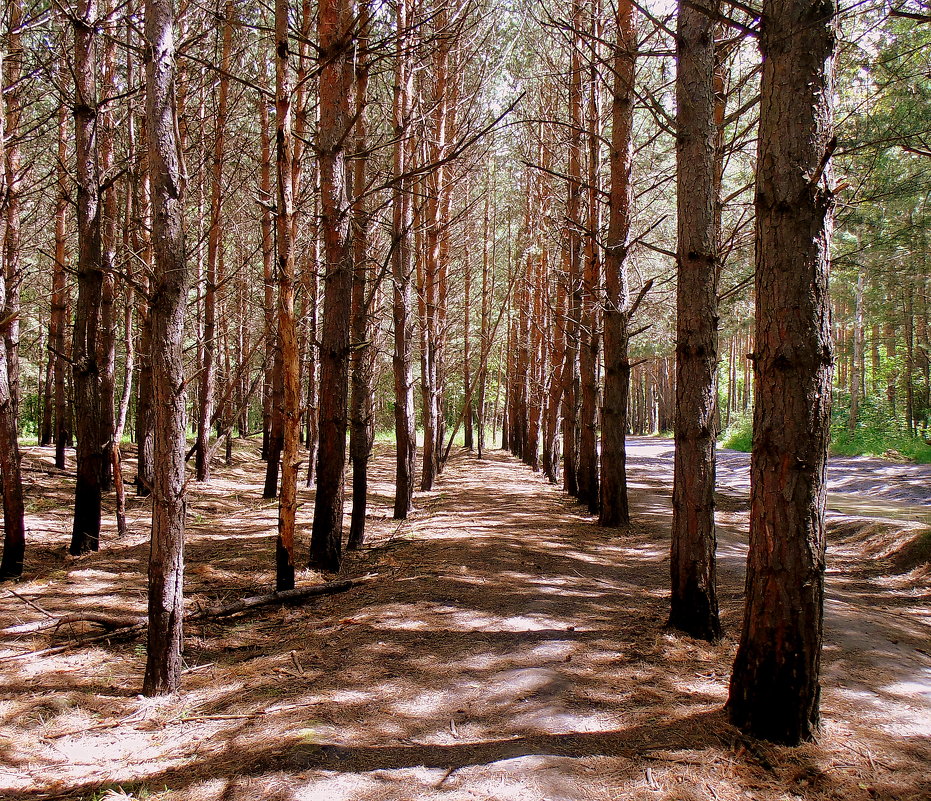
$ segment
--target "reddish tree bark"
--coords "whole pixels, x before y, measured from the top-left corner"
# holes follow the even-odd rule
[[[277,315],[282,371],[282,429],[281,488],[279,498],[278,534],[276,544],[276,591],[282,591],[294,588],[294,544],[297,501],[297,478],[300,423],[300,398],[299,359],[294,305],[295,277],[293,247],[293,145],[291,99],[292,87],[288,17],[289,0],[275,0],[276,119],[276,154],[277,208],[276,227],[278,295]]]
[[[603,526],[624,526],[630,523],[626,477],[626,435],[631,365],[628,354],[630,316],[635,309],[630,298],[626,259],[631,220],[632,185],[631,174],[633,157],[632,136],[635,68],[637,43],[634,10],[630,0],[619,0],[617,10],[618,39],[614,49],[614,80],[612,104],[612,136],[610,154],[609,226],[605,254],[605,280],[604,343],[605,381],[602,417],[601,479],[599,524]]]
[[[321,217],[326,265],[322,333],[320,351],[320,438],[317,465],[316,498],[310,552],[310,566],[337,572],[341,564],[347,415],[352,273],[352,259],[345,147],[355,111],[352,31],[355,23],[355,7],[352,0],[322,0],[318,14],[318,40],[321,56],[319,100],[318,151],[321,187]]]
[[[823,625],[825,476],[830,416],[832,351],[828,289],[829,246],[832,199],[828,166],[832,148],[833,59],[837,36],[834,6],[809,0],[767,0],[763,5],[761,107],[756,184],[756,313],[754,438],[751,471],[750,551],[748,556],[744,623],[730,686],[728,707],[732,721],[746,733],[791,745],[812,738],[819,723],[819,678]]]

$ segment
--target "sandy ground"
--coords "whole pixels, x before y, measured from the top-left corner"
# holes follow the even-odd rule
[[[81,646],[80,637],[98,631],[84,622],[51,627],[63,615],[92,611],[122,616],[143,613],[148,502],[132,499],[130,535],[78,560],[65,555],[72,479],[56,475],[46,449],[28,451],[30,542],[25,580],[0,588],[0,797],[14,799],[85,798],[405,800],[412,799],[931,799],[931,577],[926,560],[914,557],[920,521],[901,516],[832,512],[823,678],[823,729],[818,741],[792,750],[747,739],[729,725],[722,710],[740,622],[747,519],[745,488],[722,480],[719,521],[719,579],[725,639],[713,646],[666,632],[671,443],[647,439],[631,442],[630,476],[635,525],[625,532],[599,529],[580,507],[515,460],[496,451],[481,463],[468,454],[455,455],[434,492],[416,494],[417,513],[404,524],[390,520],[392,454],[380,446],[371,487],[368,546],[346,559],[345,574],[377,576],[359,588],[297,607],[268,609],[187,629],[183,691],[172,698],[138,697],[145,654],[140,639]],[[189,608],[271,589],[276,503],[261,500],[262,468],[251,444],[238,443],[233,466],[219,466],[209,487],[191,486],[187,589]],[[854,497],[921,510],[918,498],[869,497],[861,488]],[[302,492],[302,553],[306,553],[313,492]],[[325,580],[311,571],[300,572],[300,585]],[[63,644],[71,647],[42,657],[32,651]]]

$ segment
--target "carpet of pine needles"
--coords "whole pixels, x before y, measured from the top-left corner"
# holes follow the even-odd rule
[[[187,627],[183,689],[177,696],[151,699],[139,695],[145,660],[144,638],[84,643],[101,629],[77,617],[90,613],[118,618],[144,614],[149,500],[129,497],[129,536],[116,540],[109,509],[100,552],[76,558],[67,555],[74,471],[56,472],[49,448],[26,449],[29,543],[24,580],[0,586],[0,793],[3,799],[168,799],[172,801],[493,799],[521,801],[576,799],[760,800],[927,799],[931,797],[931,582],[928,534],[915,524],[831,514],[821,732],[817,742],[792,749],[747,738],[729,724],[723,708],[740,625],[748,503],[730,490],[719,497],[719,587],[725,638],[714,646],[666,631],[672,444],[661,457],[630,461],[635,524],[627,531],[600,530],[585,510],[513,458],[493,450],[483,462],[466,453],[455,454],[433,492],[415,494],[416,513],[406,522],[391,520],[393,456],[389,445],[377,445],[370,488],[367,544],[347,557],[342,574],[377,578],[345,593]],[[260,499],[264,470],[252,441],[237,441],[231,465],[217,464],[210,484],[190,484],[186,593],[189,609],[272,590],[277,503]],[[313,491],[301,489],[299,555],[306,560]],[[299,586],[331,578],[303,569]],[[127,477],[135,465],[127,452]]]

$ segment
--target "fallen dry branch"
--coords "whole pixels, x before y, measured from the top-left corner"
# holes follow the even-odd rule
[[[313,597],[340,593],[376,578],[376,574],[370,574],[359,578],[341,580],[318,585],[245,598],[224,605],[218,605],[204,608],[195,613],[186,615],[187,621],[197,621],[218,618],[265,606],[278,605],[301,602]]]
[[[358,578],[335,581],[313,586],[249,597],[227,604],[207,607],[186,615],[184,620],[192,622],[216,619],[263,607],[297,603],[316,597],[340,593],[375,579],[378,574],[370,574]],[[138,618],[128,625],[116,625],[118,619],[96,614],[76,614],[62,617],[57,623],[92,622],[110,629],[104,633],[76,639],[69,643],[34,651],[28,651],[0,658],[0,662],[16,661],[32,657],[52,655],[74,648],[107,640],[132,638],[147,629],[146,619]]]

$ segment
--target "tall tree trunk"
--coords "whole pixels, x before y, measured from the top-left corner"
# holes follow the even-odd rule
[[[487,404],[486,395],[487,391],[488,363],[491,351],[490,332],[491,275],[492,265],[489,259],[489,247],[494,255],[494,226],[489,227],[489,213],[490,199],[494,192],[493,172],[489,186],[486,181],[483,222],[483,226],[480,343],[482,359],[479,365],[478,393],[476,405],[477,443],[477,455],[479,459],[483,458],[486,439]]]
[[[277,342],[275,327],[274,264],[275,238],[273,215],[270,120],[267,98],[260,93],[256,102],[258,107],[261,149],[259,172],[259,192],[262,203],[260,229],[263,272],[263,294],[264,340],[265,346],[263,366],[262,395],[262,435],[261,456],[268,461],[274,411],[274,367],[276,362]],[[266,82],[265,64],[263,59],[262,74],[263,86]],[[277,462],[274,485],[277,485]]]
[[[404,177],[408,167],[409,144],[406,140],[410,113],[411,81],[406,40],[410,20],[407,0],[398,0],[396,7],[395,74],[393,105],[393,121],[395,140],[393,148],[392,233],[393,250],[390,256],[393,282],[393,308],[394,342],[393,363],[396,454],[395,498],[393,515],[395,519],[405,519],[412,509],[416,452],[416,438],[413,379],[413,287],[410,236],[412,203],[410,178]]]
[[[65,448],[71,439],[71,412],[66,383],[67,360],[66,347],[66,329],[68,302],[66,271],[67,247],[67,216],[69,205],[69,178],[67,170],[68,110],[63,102],[58,111],[55,217],[55,261],[53,267],[49,345],[54,357],[55,455],[55,466],[59,469],[65,468]],[[65,69],[61,67],[58,74],[64,80]]]
[[[364,541],[368,486],[368,464],[374,441],[374,419],[373,382],[375,363],[375,305],[377,289],[369,259],[369,214],[366,196],[368,131],[366,117],[367,91],[369,72],[368,33],[371,12],[368,0],[362,0],[361,4],[355,73],[356,82],[355,155],[353,163],[352,222],[353,274],[351,309],[351,324],[352,354],[351,358],[350,449],[353,480],[351,520],[347,548],[354,549],[361,547]]]
[[[97,0],[80,0],[77,13],[72,19],[75,41],[75,103],[74,108],[77,178],[78,257],[77,261],[78,297],[75,313],[73,352],[77,467],[74,518],[70,552],[75,555],[99,548],[102,482],[105,441],[101,403],[101,373],[98,359],[100,334],[103,273],[101,267],[102,259],[100,189],[97,137],[96,36]]]
[[[11,401],[18,421],[20,398],[20,366],[19,362],[20,320],[20,300],[23,278],[21,262],[22,210],[21,202],[23,173],[20,139],[20,125],[22,113],[23,69],[24,52],[22,46],[23,0],[12,0],[8,5],[8,29],[6,38],[8,82],[2,84],[7,142],[0,167],[5,172],[6,194],[0,202],[5,213],[6,226],[3,240],[5,280],[5,300],[8,319],[4,327],[3,337]]]
[[[176,134],[174,16],[172,0],[145,0],[146,73],[146,124],[153,207],[154,274],[151,313],[155,430],[152,532],[148,574],[148,635],[144,693],[151,696],[176,691],[180,685],[182,640],[185,509],[185,387],[182,351],[188,279],[182,219],[184,185],[182,177],[181,153]]]
[[[614,81],[612,105],[612,138],[610,152],[609,228],[605,253],[605,281],[604,344],[605,380],[602,416],[601,478],[599,524],[603,526],[624,526],[630,523],[626,475],[626,437],[630,374],[631,370],[628,353],[631,306],[626,261],[631,219],[632,186],[631,175],[633,156],[632,137],[636,43],[636,27],[633,7],[629,0],[619,0],[617,11],[618,40],[614,49]]]
[[[293,145],[291,99],[293,89],[291,72],[288,16],[289,0],[275,0],[276,106],[276,156],[277,202],[276,231],[278,294],[278,334],[281,355],[283,396],[282,417],[281,488],[279,498],[278,534],[276,544],[276,591],[293,589],[295,576],[294,548],[297,501],[297,479],[300,424],[300,369],[294,306],[295,280],[293,245]]]
[[[850,378],[850,408],[848,422],[848,430],[851,435],[855,434],[858,425],[859,409],[862,391],[863,379],[864,343],[864,328],[863,313],[865,277],[862,267],[858,267],[858,273],[855,291],[855,313],[853,331],[853,347]]]
[[[341,563],[347,416],[352,260],[345,146],[355,113],[352,32],[356,20],[353,0],[323,0],[319,5],[318,40],[321,56],[319,100],[318,155],[321,180],[321,216],[326,264],[322,337],[320,351],[320,440],[317,467],[316,496],[310,554],[310,565],[329,571],[338,571]]]
[[[226,0],[223,9],[223,23],[222,46],[218,84],[211,176],[210,219],[207,242],[207,258],[203,306],[203,342],[196,432],[195,477],[200,483],[210,479],[209,438],[214,411],[217,377],[216,330],[218,267],[222,259],[223,193],[224,168],[228,106],[228,93],[234,13],[232,0]]]
[[[581,133],[583,125],[582,110],[582,69],[580,56],[582,20],[581,0],[572,0],[572,31],[569,98],[570,126],[568,153],[568,196],[566,213],[568,222],[568,279],[567,296],[568,308],[565,332],[565,356],[563,372],[563,487],[569,495],[578,496],[579,426],[578,408],[580,383],[579,362],[582,285],[582,259],[580,235],[581,225]]]
[[[4,523],[4,542],[2,559],[0,563],[0,580],[22,575],[25,549],[25,514],[18,439],[17,411],[12,392],[9,374],[9,364],[6,345],[8,329],[15,315],[11,313],[6,283],[5,252],[0,250],[0,332],[0,392],[0,477],[2,488]],[[0,103],[0,166],[6,162],[6,112]],[[5,170],[0,170],[0,198],[8,199],[10,188]],[[4,87],[4,53],[0,48],[0,87]]]
[[[97,361],[100,373],[100,399],[103,452],[101,489],[108,492],[113,486],[112,468],[115,448],[119,445],[114,440],[115,426],[116,366],[116,319],[115,315],[117,224],[118,209],[116,187],[113,180],[115,139],[114,114],[116,38],[109,35],[103,43],[101,99],[97,122],[100,174],[105,183],[101,190],[100,203],[101,263],[102,274],[100,324]],[[109,13],[109,4],[105,2],[104,15]]]
[[[463,386],[465,394],[463,415],[464,435],[464,447],[471,451],[474,447],[473,435],[474,415],[472,394],[470,390],[472,383],[471,358],[471,305],[472,283],[471,243],[472,231],[471,224],[472,216],[466,218],[464,237],[466,244],[463,256],[464,289],[463,302]],[[466,193],[466,205],[470,204],[470,191],[467,184]]]
[[[819,676],[823,626],[825,476],[830,423],[832,354],[828,276],[832,197],[828,165],[832,147],[833,56],[836,42],[834,6],[808,0],[766,0],[763,5],[761,104],[756,186],[756,315],[754,441],[751,469],[751,512],[744,623],[731,681],[728,707],[733,723],[751,735],[792,745],[811,738],[819,724]]]
[[[578,470],[579,500],[588,506],[590,512],[595,515],[600,510],[597,430],[598,424],[598,371],[600,340],[598,328],[601,273],[600,255],[597,242],[600,238],[600,201],[599,197],[600,153],[601,148],[599,88],[601,80],[598,71],[600,24],[598,2],[592,2],[590,19],[592,35],[588,87],[588,111],[586,120],[588,153],[587,188],[588,200],[582,293],[580,363],[579,465]]]
[[[719,4],[714,0],[690,4],[684,0],[679,6],[677,36],[677,200],[678,204],[676,390],[675,447],[671,560],[671,607],[669,625],[701,639],[716,641],[721,635],[716,590],[714,506],[718,325],[717,294],[720,234],[717,224],[716,138],[714,81],[715,59],[714,29]]]

